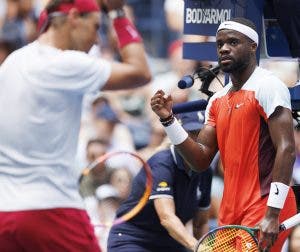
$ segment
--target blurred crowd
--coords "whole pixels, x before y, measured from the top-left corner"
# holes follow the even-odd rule
[[[98,157],[106,153],[114,151],[125,151],[138,153],[145,161],[159,149],[169,144],[162,126],[158,122],[151,110],[149,104],[150,98],[156,90],[162,89],[167,93],[172,94],[175,104],[207,97],[198,91],[200,84],[196,82],[192,88],[181,90],[176,86],[182,75],[191,74],[200,66],[208,66],[216,64],[216,62],[198,62],[191,60],[182,59],[183,17],[184,0],[171,0],[159,1],[153,0],[144,2],[162,5],[154,7],[162,12],[157,14],[160,18],[159,22],[165,24],[165,30],[159,30],[168,39],[162,40],[162,44],[156,45],[163,48],[164,53],[154,52],[151,43],[155,39],[151,35],[150,29],[141,31],[148,53],[149,62],[153,75],[153,80],[147,86],[137,89],[127,91],[101,92],[94,96],[85,97],[85,101],[82,110],[82,119],[76,163],[79,172]],[[93,177],[83,183],[80,189],[82,195],[86,200],[87,208],[91,216],[92,221],[96,223],[105,223],[113,220],[115,211],[119,205],[128,195],[132,178],[141,168],[137,165],[128,165],[132,161],[117,157],[108,164],[105,164],[101,174],[97,174],[98,180],[93,182]],[[0,0],[0,65],[11,52],[31,42],[38,37],[36,26],[39,14],[47,0]],[[118,59],[119,56],[116,49],[117,44],[114,32],[107,17],[102,15],[102,26],[99,32],[99,44],[94,46],[90,52],[91,57],[103,57],[109,59]],[[297,65],[293,62],[262,59],[262,66],[273,70],[288,86],[292,86],[297,80]],[[215,173],[212,185],[211,219],[210,228],[215,227],[222,193],[223,182],[222,177],[222,166],[217,157],[214,165]],[[295,127],[295,134],[297,153],[293,177],[293,183],[300,184],[300,132],[299,127]],[[130,0],[125,10],[136,25],[141,20],[139,8],[142,4],[142,0],[136,1]],[[109,231],[99,227],[99,234],[101,246],[104,252],[106,248],[105,234]],[[222,87],[215,79],[210,87],[214,92]],[[290,251],[299,251],[291,249],[296,244],[290,243]],[[294,231],[293,238],[298,235],[299,231]],[[152,16],[153,21],[158,17]],[[220,79],[224,78],[221,74]]]

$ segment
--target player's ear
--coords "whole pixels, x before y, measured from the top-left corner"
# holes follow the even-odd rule
[[[252,42],[251,45],[251,50],[254,52],[256,52],[258,46],[257,45],[255,42]]]
[[[77,8],[73,8],[69,11],[68,16],[68,20],[72,26],[73,27],[75,27],[76,26],[80,16],[79,10],[78,12]]]

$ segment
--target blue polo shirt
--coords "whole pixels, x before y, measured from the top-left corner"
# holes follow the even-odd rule
[[[115,250],[111,249],[111,251],[117,251],[117,247],[124,249],[118,251],[125,251],[124,248],[133,244],[139,244],[140,247],[151,248],[149,251],[167,251],[164,249],[174,249],[170,251],[187,251],[184,247],[172,238],[161,224],[158,216],[154,208],[153,199],[157,198],[166,197],[173,198],[175,203],[176,215],[184,224],[191,219],[199,208],[206,209],[210,206],[210,197],[212,174],[212,170],[209,169],[201,173],[197,173],[192,171],[186,172],[183,164],[183,160],[179,154],[175,151],[172,153],[171,149],[166,149],[153,155],[148,161],[152,171],[153,179],[153,188],[149,200],[143,209],[132,219],[124,223],[114,226],[110,231],[108,242],[108,248],[115,248]],[[119,217],[133,208],[141,197],[144,191],[146,178],[144,169],[142,169],[134,179],[131,192],[128,198],[120,207],[117,212],[117,217]]]

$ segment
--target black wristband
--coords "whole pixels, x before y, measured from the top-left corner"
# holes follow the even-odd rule
[[[161,118],[160,119],[159,118],[160,122],[164,123],[162,122],[166,122],[170,120],[174,117],[174,114],[172,113],[166,118]]]
[[[173,113],[171,113],[170,116],[169,116],[166,118],[160,118],[160,121],[164,127],[166,127],[170,125],[174,122],[175,118]]]

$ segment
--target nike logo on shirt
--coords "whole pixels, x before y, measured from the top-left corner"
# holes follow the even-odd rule
[[[236,103],[235,108],[238,109],[242,106],[245,104],[244,103],[239,103],[241,104],[237,104]]]

